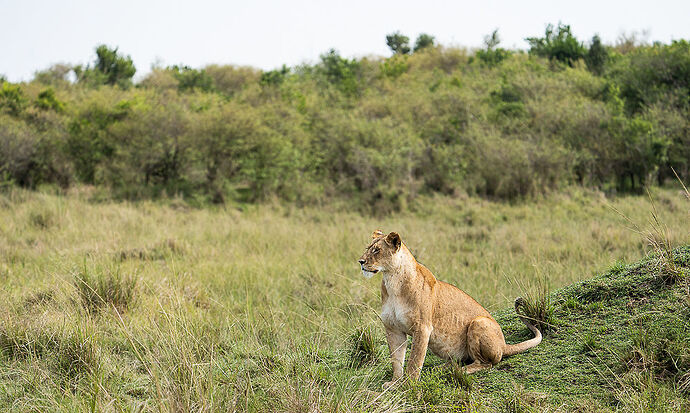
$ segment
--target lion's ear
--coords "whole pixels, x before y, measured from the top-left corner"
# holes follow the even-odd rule
[[[395,232],[391,232],[386,236],[385,240],[388,244],[394,248],[396,252],[398,251],[401,245],[401,239],[399,235]]]
[[[381,237],[385,235],[384,234],[381,230],[375,230],[372,234],[372,239],[376,239]]]

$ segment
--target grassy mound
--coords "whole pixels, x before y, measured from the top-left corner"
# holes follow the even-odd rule
[[[690,245],[675,250],[672,263],[679,270],[673,278],[668,276],[665,263],[654,257],[630,266],[619,265],[604,274],[588,280],[576,283],[555,292],[549,297],[553,310],[551,328],[539,346],[525,353],[505,359],[492,370],[478,373],[473,377],[471,392],[458,392],[452,380],[453,370],[434,357],[429,357],[420,384],[411,386],[422,387],[421,400],[424,409],[436,410],[461,404],[469,410],[536,411],[690,411]],[[494,315],[504,330],[508,341],[515,342],[530,338],[528,330],[520,323],[511,309]],[[433,392],[449,397],[430,397]],[[437,390],[439,386],[449,389]]]

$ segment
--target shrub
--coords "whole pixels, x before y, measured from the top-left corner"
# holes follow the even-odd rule
[[[262,77],[262,73],[257,69],[250,67],[240,67],[229,65],[209,65],[204,68],[204,72],[212,79],[215,90],[228,96],[232,96],[240,92],[250,84],[258,83]]]
[[[530,46],[529,53],[538,56],[558,61],[573,67],[576,61],[585,57],[585,47],[572,35],[570,26],[559,23],[555,32],[552,24],[548,25],[545,31],[545,36],[541,38],[532,37],[526,39]]]
[[[45,110],[52,110],[56,112],[61,112],[64,110],[65,104],[56,98],[54,89],[50,88],[46,88],[40,92],[34,104],[39,108]]]
[[[188,66],[178,66],[176,65],[169,68],[168,69],[178,81],[178,87],[181,92],[199,90],[205,92],[209,92],[215,90],[213,78],[207,74],[205,70],[201,69],[194,69]]]
[[[11,83],[4,81],[1,83],[0,94],[0,111],[4,111],[15,117],[19,116],[23,111],[27,104],[27,100],[21,87],[18,85],[9,84]]]
[[[657,44],[647,47],[640,47],[617,61],[612,71],[612,76],[620,86],[621,96],[624,100],[626,109],[631,113],[639,113],[646,107],[658,102],[665,102],[677,108],[685,110],[690,106],[690,42],[683,40],[674,41],[669,45]]]

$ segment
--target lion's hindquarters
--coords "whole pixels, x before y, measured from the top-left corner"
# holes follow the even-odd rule
[[[471,359],[482,364],[488,364],[495,365],[502,359],[505,343],[502,331],[499,325],[491,318],[481,316],[473,319],[468,326],[467,337],[467,345],[468,353]]]

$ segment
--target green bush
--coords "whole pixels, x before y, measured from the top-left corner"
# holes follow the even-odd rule
[[[105,45],[99,45],[96,49],[97,58],[92,67],[88,66],[84,68],[75,65],[74,70],[79,82],[86,84],[93,87],[105,84],[119,87],[124,89],[129,88],[132,84],[132,78],[137,71],[130,56],[121,56],[118,52],[118,48],[110,48]]]
[[[21,87],[18,85],[9,84],[11,83],[4,81],[1,83],[0,94],[0,111],[4,111],[13,116],[19,116],[23,111],[27,104],[27,100]]]
[[[526,39],[530,46],[529,53],[538,56],[558,61],[573,67],[576,61],[585,57],[585,47],[572,35],[570,26],[559,23],[555,32],[553,25],[549,24],[546,29],[544,37],[541,38],[533,37]]]

